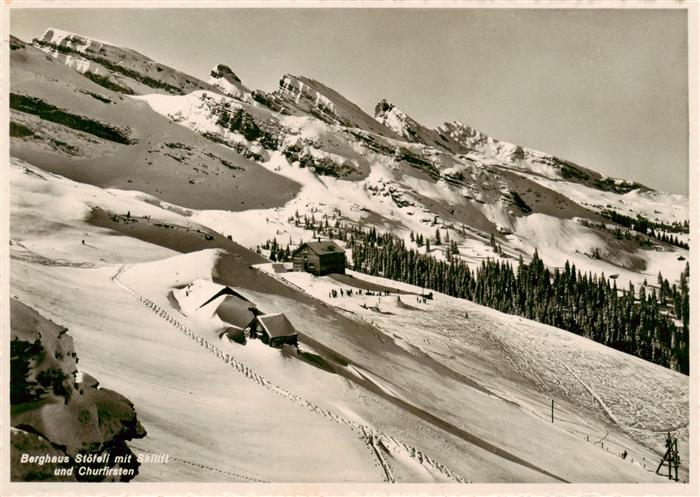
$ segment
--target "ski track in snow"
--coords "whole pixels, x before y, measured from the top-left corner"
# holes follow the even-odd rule
[[[381,443],[373,433],[367,433],[364,427],[360,425],[364,440],[371,449],[379,462],[385,474],[386,481],[392,483],[396,483],[396,479],[388,463],[382,454],[382,449],[378,446]]]
[[[77,262],[61,259],[51,259],[35,252],[29,249],[22,243],[11,239],[9,245],[19,247],[23,250],[14,250],[11,255],[11,258],[32,263],[40,264],[46,266],[80,268],[92,268],[99,267],[95,264],[90,262]]]
[[[574,376],[599,404],[611,421],[612,421],[620,428],[624,430],[624,426],[620,424],[618,420],[607,405],[593,389],[585,382],[566,364],[562,363],[562,367],[563,366]]]
[[[390,453],[402,453],[415,460],[422,465],[457,483],[470,483],[470,481],[428,456],[418,449],[411,447],[389,435],[343,417],[331,411],[314,404],[274,384],[245,365],[206,340],[181,323],[156,303],[129,287],[119,280],[119,276],[126,270],[126,266],[121,265],[111,279],[114,283],[131,295],[181,332],[221,360],[230,365],[247,378],[255,382],[269,390],[319,415],[336,423],[345,425],[355,432],[360,434],[365,442],[377,459],[382,469],[384,479],[390,483],[395,483],[396,479],[388,463],[382,454],[382,446]]]
[[[184,464],[195,467],[199,469],[203,469],[227,475],[247,481],[261,483],[270,483],[269,481],[260,479],[216,468],[189,460],[171,456],[169,456],[168,459]],[[151,454],[156,454],[156,452],[140,447],[130,443],[129,446],[138,451]]]

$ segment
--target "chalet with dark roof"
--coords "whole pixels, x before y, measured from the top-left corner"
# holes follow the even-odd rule
[[[329,240],[323,241],[315,241],[303,243],[292,253],[293,267],[293,271],[305,271],[320,276],[332,273],[337,273],[344,274],[346,262],[345,251],[333,241]]]
[[[282,313],[277,314],[257,315],[250,327],[250,334],[251,338],[258,338],[264,343],[272,347],[281,347],[284,345],[298,346],[298,333],[287,317]]]

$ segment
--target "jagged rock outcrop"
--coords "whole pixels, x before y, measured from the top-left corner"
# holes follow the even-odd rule
[[[468,151],[474,152],[487,159],[497,159],[505,164],[519,166],[552,177],[582,182],[600,188],[599,182],[601,175],[595,172],[545,153],[525,147],[496,139],[472,127],[458,121],[445,122],[438,130],[441,135],[447,136],[458,143]]]
[[[453,121],[442,124],[437,130],[442,134],[448,136],[457,142],[469,151],[475,151],[488,157],[499,158],[508,161],[514,161],[537,157],[543,159],[551,156],[527,149],[514,144],[498,140],[472,127],[457,121]]]
[[[412,142],[435,147],[451,153],[463,153],[468,150],[448,135],[441,135],[435,130],[429,129],[422,125],[412,118],[399,108],[384,98],[375,107],[375,119],[379,122],[405,139]]]
[[[149,99],[149,105],[158,112],[168,116],[172,120],[189,128],[214,142],[224,144],[250,160],[265,161],[266,150],[277,150],[283,139],[281,127],[277,119],[271,118],[269,111],[261,113],[260,108],[230,97],[205,91],[196,91],[184,97],[160,96],[157,100]],[[186,104],[178,109],[177,104]],[[138,100],[143,97],[133,97]]]
[[[279,80],[279,89],[272,93],[255,92],[253,96],[255,100],[267,106],[274,111],[294,115],[310,115],[330,124],[362,129],[383,136],[398,139],[399,135],[388,128],[379,123],[361,109],[334,90],[315,80],[302,76],[286,74]]]
[[[448,135],[469,149],[478,150],[484,150],[487,146],[495,144],[495,140],[476,129],[457,121],[453,121],[451,122],[447,122],[438,128],[439,131]]]
[[[218,79],[224,79],[229,82],[234,83],[241,83],[241,79],[235,74],[229,66],[222,64],[217,64],[210,73],[210,77]]]
[[[419,128],[423,127],[397,107],[383,98],[375,107],[375,119],[379,122],[391,129],[401,136],[409,140],[419,143],[424,143],[423,139],[420,137]]]
[[[218,89],[224,94],[231,97],[251,104],[253,100],[250,90],[244,85],[239,77],[233,72],[229,66],[222,64],[217,64],[211,71],[208,83]]]
[[[139,464],[126,443],[130,440],[144,437],[147,433],[140,423],[133,405],[128,399],[111,390],[100,388],[98,381],[77,369],[78,357],[67,329],[45,318],[32,308],[15,299],[11,299],[11,340],[10,344],[11,378],[10,390],[12,435],[11,440],[12,462],[12,479],[16,481],[56,480],[63,481],[129,481],[137,475]],[[94,460],[86,462],[87,455]]]

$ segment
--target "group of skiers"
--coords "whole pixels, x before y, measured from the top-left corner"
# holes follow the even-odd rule
[[[338,290],[332,289],[329,293],[329,298],[335,298],[339,295],[342,297],[348,296],[349,297],[353,295],[353,290],[349,289],[343,290],[342,288]],[[368,290],[363,291],[362,289],[356,289],[355,292],[357,295],[376,296],[382,296],[380,295],[389,296],[389,291],[387,290],[380,292],[376,292]]]

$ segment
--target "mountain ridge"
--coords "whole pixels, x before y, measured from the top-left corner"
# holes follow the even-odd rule
[[[211,170],[211,156],[234,172],[222,181],[220,200],[208,206],[238,211],[271,205],[249,189],[257,177],[271,174],[279,185],[270,192],[286,192],[288,202],[297,192],[309,179],[300,172],[306,170],[328,187],[339,188],[344,180],[360,183],[367,197],[359,201],[353,192],[345,201],[363,206],[378,223],[394,223],[400,236],[406,237],[410,231],[426,234],[438,219],[443,226],[463,226],[458,236],[480,240],[495,235],[512,248],[511,256],[527,254],[517,232],[526,228],[521,219],[534,215],[581,219],[593,229],[603,245],[615,245],[614,232],[604,226],[608,209],[633,218],[639,213],[662,228],[687,219],[667,196],[634,182],[613,179],[554,156],[499,140],[454,119],[430,130],[385,99],[378,102],[373,117],[323,83],[303,76],[283,75],[277,90],[269,93],[248,89],[228,65],[216,64],[207,83],[161,65],[132,50],[123,49],[71,33],[49,29],[30,46],[13,40],[14,71],[23,79],[13,75],[15,99],[36,104],[14,108],[15,129],[24,134],[14,140],[16,152],[33,161],[41,148],[41,164],[76,179],[95,181],[95,174],[105,175],[104,167],[93,167],[88,178],[85,168],[58,169],[46,154],[72,154],[71,163],[98,163],[104,155],[103,147],[84,138],[68,139],[73,132],[56,126],[56,136],[36,139],[48,130],[31,131],[43,107],[58,109],[75,100],[76,118],[72,109],[60,110],[67,116],[60,124],[94,121],[96,126],[122,121],[134,143],[123,150],[143,149],[134,157],[149,168],[156,164],[163,178],[139,182],[145,192],[186,207],[207,207],[207,197],[191,195],[221,176],[223,170]],[[76,78],[66,85],[60,105],[54,105],[47,85],[30,79],[52,70],[49,63],[33,55],[28,59],[29,47],[37,49],[86,79],[76,96]],[[149,111],[139,110],[149,120],[165,118],[171,123],[190,130],[189,138],[164,142],[149,130],[136,122],[130,101],[148,104]],[[221,152],[206,152],[197,166],[192,160],[202,138],[223,148]],[[226,200],[224,191],[238,188],[239,176],[246,176],[245,201]],[[85,68],[75,58],[97,53]],[[137,178],[127,178],[111,185],[124,187]],[[160,69],[163,86],[151,76]],[[477,229],[471,236],[465,232],[466,225]],[[420,208],[425,214],[418,220],[415,211]],[[99,67],[94,74],[89,70],[94,62]],[[634,195],[632,204],[622,198]],[[181,85],[170,89],[168,81]],[[536,239],[530,247],[544,242]]]
[[[237,75],[226,64],[218,64],[211,70],[209,82],[185,75],[186,86],[179,91],[202,89],[226,94],[236,88],[233,93],[228,95],[247,103],[257,102],[279,112],[296,112],[309,113],[322,120],[352,127],[369,126],[370,131],[392,138],[399,138],[402,134],[386,126],[374,115],[374,120],[380,124],[380,128],[372,127],[372,117],[355,104],[345,99],[339,92],[312,78],[285,74],[280,79],[278,89],[269,94],[260,90],[248,90]],[[607,187],[613,188],[616,182],[638,188],[653,190],[637,182],[613,178],[537,150],[498,139],[458,120],[446,121],[432,129],[420,124],[393,104],[389,104],[412,122],[409,128],[417,126],[420,131],[403,138],[422,136],[418,142],[445,148],[452,153],[466,152],[474,150],[507,160],[523,158],[525,154],[530,158],[565,165],[569,179],[581,176],[579,172],[571,173],[573,168],[606,182]],[[134,50],[117,46],[108,42],[51,27],[45,30],[41,37],[34,40],[34,45],[45,51],[54,50],[51,56],[61,58],[61,49],[79,53],[101,51],[105,46],[122,50],[146,61],[156,63],[146,56]],[[165,91],[169,93],[178,92],[175,87],[164,81],[152,80],[148,75],[143,76],[149,83],[135,92],[142,94],[145,90]],[[88,72],[89,65],[69,61],[67,64],[81,72]],[[342,101],[340,106],[349,109],[339,115],[334,115],[337,100]],[[125,75],[112,72],[105,77],[118,79]],[[375,113],[382,102],[389,102],[383,98],[375,107]],[[98,77],[103,70],[98,65],[96,71]],[[228,82],[224,73],[234,75]],[[217,68],[225,68],[220,74]]]
[[[62,107],[72,100],[80,105],[61,111],[66,117],[58,124],[92,122],[97,126],[121,121],[133,144],[124,149],[148,148],[137,155],[146,165],[162,163],[163,181],[179,183],[184,171],[193,190],[222,174],[212,170],[208,158],[198,167],[191,160],[201,138],[223,147],[227,153],[205,152],[253,178],[269,173],[288,189],[287,200],[296,194],[288,180],[302,186],[309,180],[299,172],[306,170],[328,187],[340,188],[342,181],[360,182],[367,193],[367,199],[358,201],[382,223],[397,222],[398,233],[421,232],[424,236],[437,218],[445,226],[475,226],[476,234],[459,236],[486,238],[494,234],[513,249],[512,256],[523,252],[522,243],[504,238],[525,228],[522,219],[535,215],[580,219],[592,227],[604,245],[614,245],[613,232],[603,226],[609,209],[625,216],[643,215],[662,229],[684,221],[680,210],[674,210],[669,196],[634,182],[612,178],[543,152],[499,140],[459,121],[448,121],[432,130],[424,126],[386,99],[379,100],[373,117],[325,84],[304,76],[282,75],[278,89],[270,93],[249,89],[229,65],[216,64],[207,83],[164,66],[135,51],[50,27],[30,46],[13,39],[16,70],[33,76],[54,70],[34,56],[30,61],[23,53],[33,46],[61,64],[92,81],[78,94],[62,100]],[[30,103],[13,107],[17,127],[30,130],[14,141],[26,160],[37,156],[38,137],[46,131],[32,131],[33,114],[44,120],[41,108],[57,108],[47,86],[24,77],[14,85],[14,99]],[[194,133],[187,140],[164,145],[130,116],[135,116],[128,101],[146,103],[150,111],[140,110],[151,121],[157,115]],[[72,162],[96,161],[105,153],[85,139],[69,140],[44,137],[41,155],[46,156],[46,142],[61,155],[74,150]],[[183,202],[183,207],[194,206],[188,187],[169,187],[175,195],[164,200]],[[255,208],[258,203],[226,201],[223,192],[218,206],[236,210]],[[150,194],[163,195],[165,183],[148,187],[149,181],[141,186]],[[235,189],[238,181],[235,171],[221,186]],[[415,210],[420,207],[428,216],[416,223]],[[54,132],[67,137],[72,133],[59,126]],[[74,180],[85,176],[77,169],[71,169]],[[186,166],[178,174],[172,162]],[[78,80],[72,79],[65,90],[70,91]],[[153,71],[162,73],[160,81],[152,77]],[[56,143],[69,143],[72,148],[60,147]],[[631,204],[622,196],[635,196]],[[77,60],[82,56],[89,66]]]

